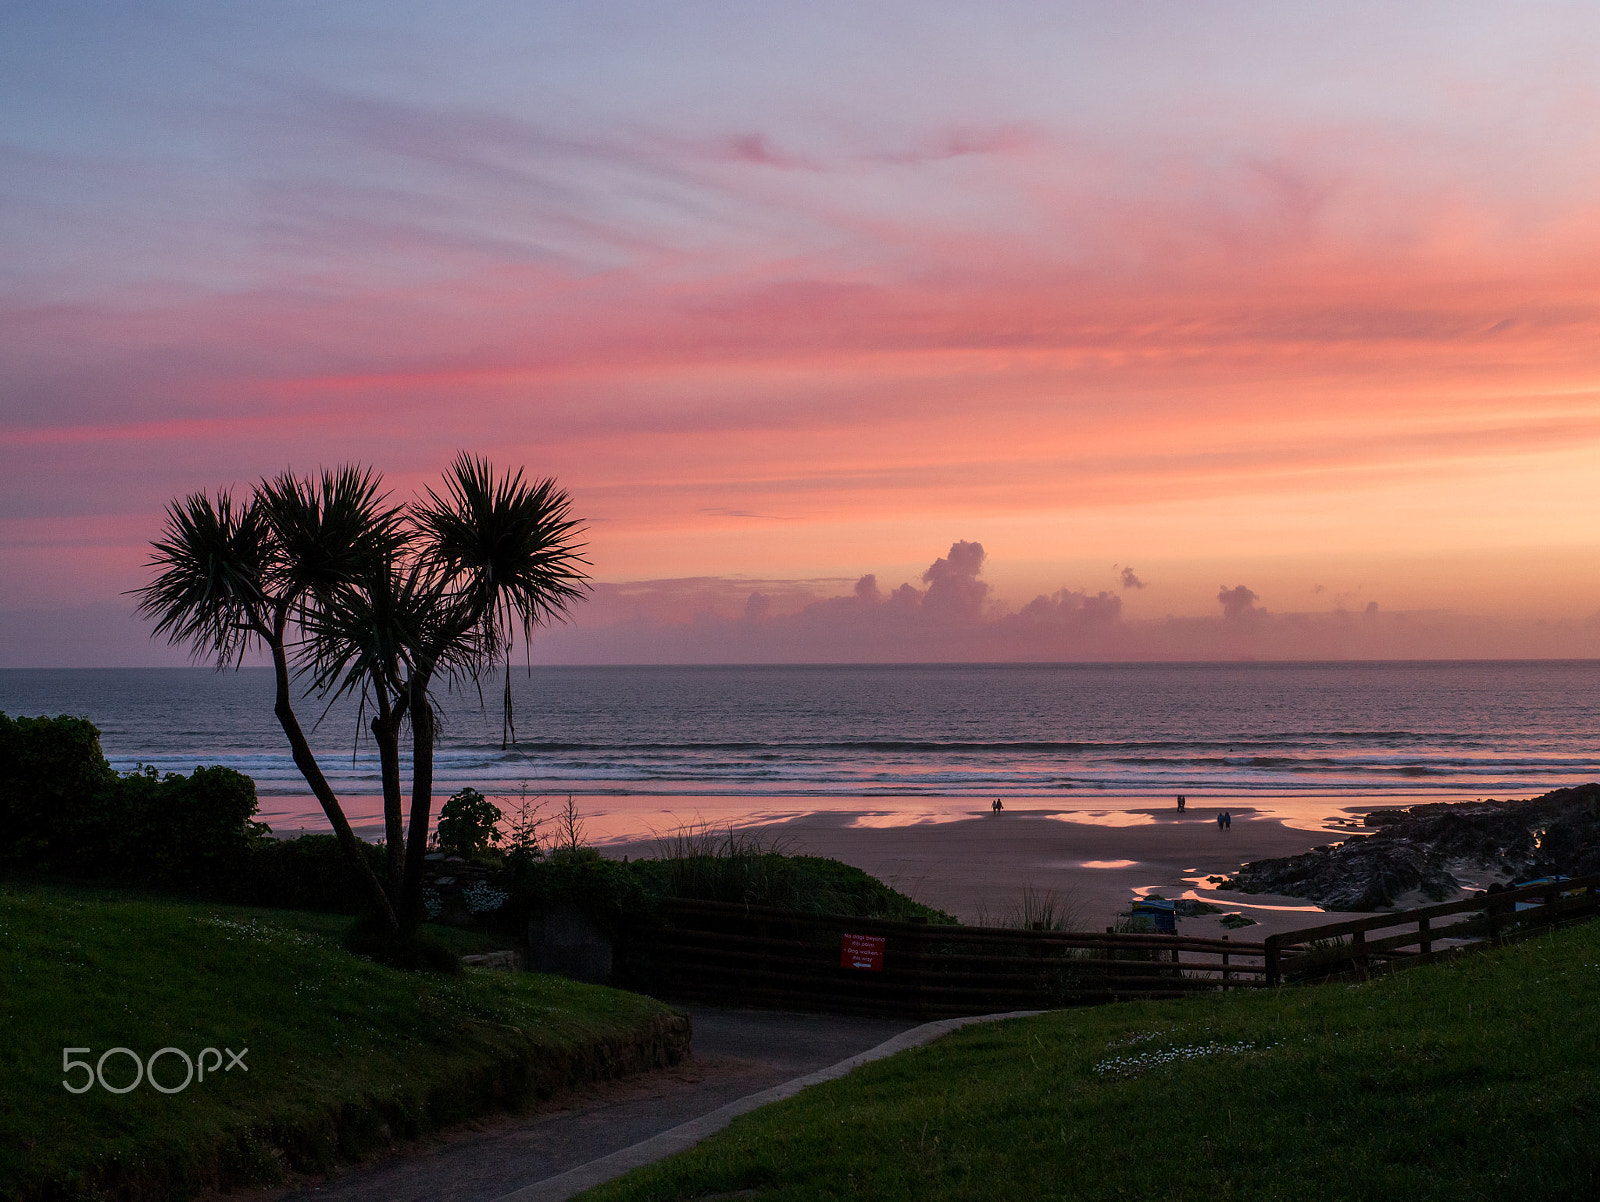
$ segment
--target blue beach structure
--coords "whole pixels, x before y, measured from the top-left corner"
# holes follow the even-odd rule
[[[1140,899],[1133,904],[1132,911],[1133,916],[1147,916],[1151,918],[1157,933],[1176,933],[1176,902],[1159,899]]]

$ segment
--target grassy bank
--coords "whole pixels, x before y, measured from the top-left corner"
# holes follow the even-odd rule
[[[747,1190],[751,1197],[794,1199],[1188,1198],[1389,1199],[1589,1198],[1600,1193],[1600,923],[1591,923],[1498,951],[1358,985],[1340,983],[1154,1003],[1129,1003],[969,1029],[750,1115],[695,1150],[584,1195],[597,1201],[687,1199]]]
[[[682,1023],[666,1006],[635,995],[525,973],[403,974],[352,955],[339,944],[350,919],[316,914],[181,903],[117,891],[11,883],[0,892],[0,1197],[88,1196],[99,1189],[128,1196],[165,1197],[206,1186],[277,1179],[284,1169],[317,1170],[450,1123],[661,1058],[681,1035]],[[73,1057],[94,1063],[111,1047],[129,1048],[143,1059],[168,1046],[196,1056],[214,1046],[222,1063],[178,1092],[163,1095],[146,1082],[121,1095],[98,1084],[76,1095],[62,1085],[84,1083],[86,1070],[63,1071],[63,1048],[91,1048]],[[118,1052],[104,1063],[105,1082],[118,1089],[136,1079],[133,1059]],[[171,1089],[186,1077],[182,1058],[168,1053],[154,1066],[159,1082]],[[467,952],[474,937],[436,931]],[[243,1063],[228,1070],[225,1051],[246,1049]]]

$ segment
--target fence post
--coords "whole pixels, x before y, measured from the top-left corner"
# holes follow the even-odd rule
[[[914,1005],[918,1018],[928,1018],[924,978],[927,928],[928,919],[924,916],[915,916],[910,919],[913,930],[907,933],[912,944],[913,988]]]
[[[1358,980],[1364,980],[1367,976],[1367,955],[1365,949],[1366,939],[1365,930],[1358,930],[1352,933],[1351,942],[1351,960],[1355,969]]]
[[[1425,955],[1431,953],[1432,948],[1430,919],[1425,916],[1418,919],[1420,953]]]
[[[1221,976],[1224,990],[1226,990],[1231,979],[1230,966],[1230,953],[1225,950],[1221,952]],[[1225,941],[1229,939],[1229,936],[1225,935],[1221,937]]]
[[[1265,978],[1267,986],[1275,986],[1281,984],[1281,958],[1278,935],[1273,934],[1266,937],[1264,958],[1265,966]]]

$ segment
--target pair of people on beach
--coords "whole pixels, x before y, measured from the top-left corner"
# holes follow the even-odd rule
[[[1217,814],[1216,820],[1219,829],[1231,829],[1231,814],[1227,811],[1222,811]],[[1183,794],[1176,797],[1177,810],[1180,814],[1186,811],[1186,798]]]
[[[997,798],[991,804],[991,812],[998,813],[1003,812],[1003,805],[1001,799]]]

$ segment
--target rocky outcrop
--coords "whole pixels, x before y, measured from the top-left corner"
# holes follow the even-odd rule
[[[1252,862],[1218,886],[1222,889],[1303,897],[1332,910],[1372,911],[1393,908],[1404,895],[1414,893],[1438,902],[1457,895],[1461,885],[1451,871],[1484,870],[1509,880],[1550,875],[1580,876],[1600,872],[1600,784],[1590,783],[1528,800],[1430,804],[1366,814],[1362,824],[1375,831],[1296,856]]]

